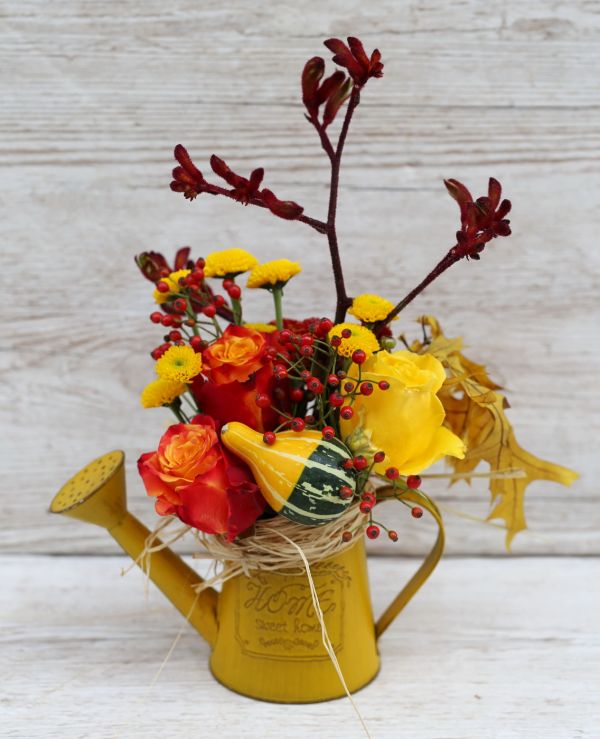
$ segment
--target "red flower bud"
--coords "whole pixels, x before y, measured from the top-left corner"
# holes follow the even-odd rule
[[[278,199],[271,190],[263,189],[260,194],[261,199],[270,211],[275,215],[281,218],[289,220],[296,220],[303,214],[303,207],[292,201],[283,201]]]

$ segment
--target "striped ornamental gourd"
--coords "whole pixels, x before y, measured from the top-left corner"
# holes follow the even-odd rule
[[[240,422],[230,422],[221,429],[222,444],[248,464],[265,499],[276,512],[297,523],[307,525],[320,525],[330,522],[342,514],[352,500],[352,496],[342,498],[339,491],[345,485],[354,492],[356,488],[354,472],[343,469],[343,463],[352,458],[352,454],[342,442],[336,439],[324,440],[320,432],[307,430],[302,432],[286,431],[277,433],[275,443],[271,445],[265,443],[261,434]]]

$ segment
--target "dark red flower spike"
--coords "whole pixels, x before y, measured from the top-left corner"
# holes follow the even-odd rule
[[[379,78],[383,76],[383,64],[381,60],[381,54],[377,48],[373,51],[369,59],[362,43],[357,37],[348,37],[348,46],[339,39],[332,38],[325,41],[325,46],[334,53],[333,61],[340,66],[345,67],[357,86],[362,87],[372,77]]]
[[[180,166],[174,168],[172,172],[173,180],[170,184],[171,190],[183,193],[185,198],[192,200],[205,189],[207,184],[202,174],[193,163],[186,149],[179,143],[174,150],[175,159],[179,162]]]
[[[143,252],[135,257],[135,261],[142,274],[150,281],[156,284],[159,280],[174,271],[193,268],[193,262],[189,261],[190,247],[182,247],[176,252],[173,269],[162,254],[154,252]]]
[[[323,127],[326,128],[335,118],[340,108],[350,96],[353,86],[351,78],[347,78],[334,90],[328,98],[325,108],[323,118]]]
[[[498,236],[507,236],[511,234],[510,221],[504,217],[511,211],[511,202],[506,199],[500,201],[502,190],[501,184],[495,178],[490,178],[488,186],[488,195],[474,200],[469,191],[462,183],[454,179],[444,180],[449,193],[459,204],[461,216],[461,230],[456,233],[457,242],[454,255],[479,260],[479,254],[490,240]]]
[[[262,201],[273,214],[283,219],[292,220],[298,219],[303,212],[303,207],[292,201],[284,201],[280,200],[268,189],[263,189],[260,194],[260,197]]]
[[[302,94],[303,102],[308,112],[307,118],[314,124],[318,124],[319,108],[326,103],[323,119],[323,128],[327,127],[335,118],[340,108],[350,95],[352,87],[352,80],[339,70],[335,72],[320,84],[325,68],[325,61],[320,57],[314,57],[306,63],[302,75]]]
[[[302,100],[309,113],[310,117],[317,117],[319,104],[317,94],[319,87],[319,83],[323,76],[325,67],[324,59],[320,57],[312,57],[306,64],[303,70],[301,79],[302,93]]]
[[[227,182],[232,188],[232,194],[236,200],[246,205],[254,198],[258,196],[258,189],[264,177],[264,168],[259,168],[254,170],[248,179],[237,174],[231,170],[225,161],[213,154],[210,160],[211,167],[215,173]]]

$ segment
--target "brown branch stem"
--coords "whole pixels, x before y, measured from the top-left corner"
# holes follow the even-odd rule
[[[409,304],[432,282],[455,263],[461,259],[461,255],[457,254],[456,247],[453,247],[424,279],[396,305],[386,318],[374,324],[373,330],[376,331],[388,323],[394,318]]]
[[[324,234],[327,233],[328,227],[327,223],[303,214],[296,219],[292,219],[304,223],[319,232]],[[239,202],[232,192],[224,188],[217,185],[209,184],[207,189],[201,191],[213,195],[221,195],[237,201]],[[264,203],[257,199],[253,198],[249,200],[248,204],[267,209],[267,207]]]
[[[346,313],[352,302],[346,292],[337,236],[336,227],[337,202],[338,196],[340,167],[345,141],[354,111],[359,103],[360,98],[359,89],[355,86],[352,91],[340,133],[336,149],[334,150],[324,127],[315,119],[309,119],[315,128],[320,138],[322,146],[329,157],[331,164],[330,192],[326,230],[336,290],[336,302],[335,323],[340,323],[344,320]]]

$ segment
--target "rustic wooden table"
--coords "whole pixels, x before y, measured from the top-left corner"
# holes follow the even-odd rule
[[[181,629],[180,615],[152,588],[146,601],[141,574],[136,569],[122,579],[119,572],[129,561],[120,557],[3,556],[0,560],[0,609],[7,619],[1,633],[2,737],[58,739],[172,739],[199,737],[301,739],[311,736],[330,738],[365,736],[347,699],[307,706],[284,706],[253,701],[232,693],[215,682],[207,669],[208,647],[187,626],[156,683],[156,673]],[[502,558],[446,558],[425,588],[381,640],[382,670],[375,682],[357,694],[356,700],[374,739],[589,739],[600,736],[600,636],[598,632],[600,561],[594,558]],[[389,597],[390,583],[402,583],[416,567],[416,560],[374,556],[369,561],[375,611],[380,611]]]

